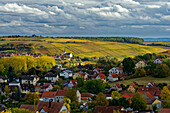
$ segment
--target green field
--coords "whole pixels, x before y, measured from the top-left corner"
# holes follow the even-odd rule
[[[64,49],[66,49],[66,52],[70,52],[74,54],[73,55],[81,57],[100,57],[107,56],[121,58],[128,57],[132,57],[137,55],[141,55],[147,53],[158,53],[168,50],[166,49],[165,49],[157,47],[146,46],[137,44],[121,43],[117,42],[99,41],[95,40],[75,39],[55,38],[46,37],[42,38],[43,37],[39,38],[35,37],[37,38],[2,38],[6,40],[5,41],[1,41],[0,44],[1,45],[9,43],[18,44],[26,44],[33,43],[35,48],[34,53],[51,54],[49,55],[59,54],[63,54]]]
[[[120,84],[129,85],[133,82],[136,82],[140,85],[145,85],[149,82],[152,81],[158,84],[159,83],[168,83],[166,84],[170,85],[170,76],[169,76],[165,78],[157,78],[150,76],[145,76],[147,77],[143,77],[126,80],[117,82]],[[113,83],[115,82],[111,83],[109,84],[111,85],[115,84]]]

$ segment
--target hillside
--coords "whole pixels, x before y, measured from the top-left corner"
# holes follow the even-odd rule
[[[68,52],[74,53],[73,54],[73,55],[81,57],[95,57],[108,56],[121,58],[126,57],[132,57],[140,54],[151,53],[158,53],[168,50],[163,48],[146,46],[137,44],[133,44],[116,42],[100,41],[94,40],[76,39],[56,38],[39,37],[27,38],[23,38],[17,37],[19,38],[1,38],[0,46],[8,45],[11,46],[11,44],[16,46],[17,45],[21,45],[23,46],[25,44],[27,46],[31,44],[32,45],[31,48],[34,48],[30,50],[34,53],[49,54],[62,54],[65,48],[67,53]],[[1,50],[0,52],[14,52],[17,50],[11,49],[9,50]]]

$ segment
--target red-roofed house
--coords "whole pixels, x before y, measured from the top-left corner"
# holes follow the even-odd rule
[[[99,74],[104,73],[100,70],[102,69],[96,68],[92,71],[94,71],[94,74]]]
[[[65,107],[64,103],[52,102],[44,102],[40,101],[37,106],[37,109],[36,113],[38,112],[39,113],[70,113],[70,112],[66,106]],[[34,105],[28,105],[22,104],[20,107],[20,109],[23,108],[33,112],[35,112],[36,109]]]
[[[103,82],[106,82],[106,78],[107,78],[104,74],[101,74],[97,75],[96,79],[100,79],[105,81]]]
[[[115,83],[111,88],[112,89],[116,89],[118,91],[122,91],[122,88],[119,83]]]
[[[119,81],[118,80],[118,76],[114,73],[110,73],[108,77],[107,78],[109,82]]]
[[[77,80],[70,80],[70,84],[69,82],[68,87],[70,89],[75,88],[75,87],[77,84]]]
[[[48,91],[54,88],[53,87],[51,84],[52,83],[44,83],[44,84],[41,88],[42,91],[45,92],[43,91]]]
[[[43,98],[43,101],[49,102],[49,100],[52,100],[54,103],[55,99],[55,93],[57,92],[43,92],[43,93],[41,97]]]
[[[92,74],[91,79],[96,79],[97,75],[93,75]]]
[[[154,63],[159,64],[163,63],[164,62],[161,58],[157,58],[154,62]]]

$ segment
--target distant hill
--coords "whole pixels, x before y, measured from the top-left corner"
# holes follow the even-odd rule
[[[40,36],[30,37],[26,36],[24,37],[1,37],[0,40],[1,40],[0,47],[0,52],[22,52],[22,53],[26,52],[40,54],[52,54],[50,55],[59,54],[63,54],[65,48],[66,52],[70,52],[74,54],[73,55],[81,57],[97,57],[108,56],[115,57],[119,58],[130,57],[147,53],[158,53],[168,50],[163,48],[146,46],[137,44],[133,44],[118,42],[90,40],[85,39],[65,38],[42,37]]]

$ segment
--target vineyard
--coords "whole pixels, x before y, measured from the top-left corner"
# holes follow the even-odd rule
[[[1,38],[2,42],[1,40],[0,45],[13,44],[33,44],[34,48],[34,53],[49,54],[53,55],[56,54],[63,54],[64,48],[69,54],[69,52],[73,53],[73,55],[81,57],[97,57],[108,56],[120,58],[128,57],[132,57],[138,55],[148,53],[159,53],[167,50],[162,48],[156,47],[147,46],[136,44],[123,43],[117,42],[99,41],[95,40],[77,39],[55,38],[46,37],[42,38],[43,37],[39,38]],[[7,50],[4,52],[8,52]],[[0,51],[3,52],[5,51]]]

